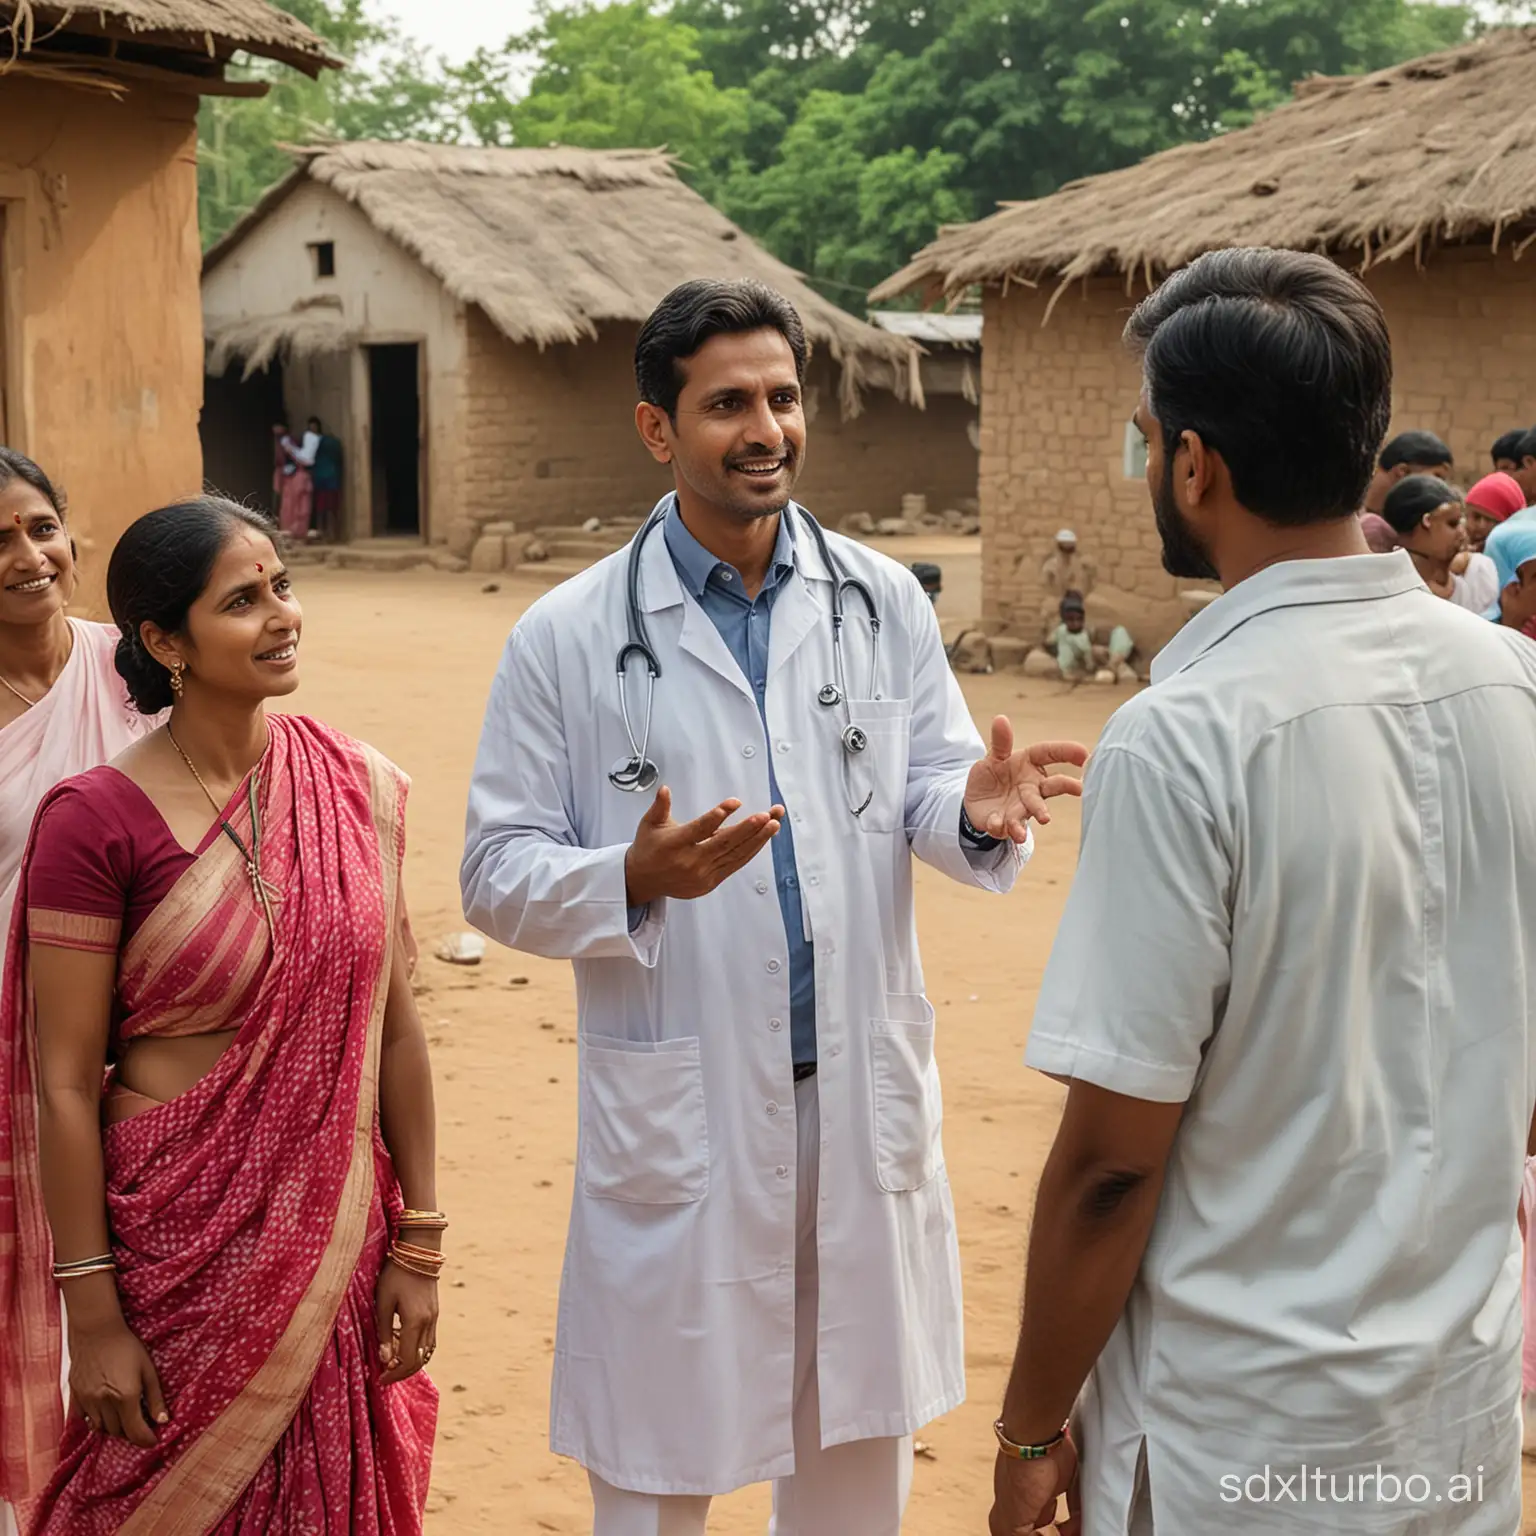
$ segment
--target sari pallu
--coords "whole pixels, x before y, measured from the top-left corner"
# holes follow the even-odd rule
[[[269,751],[259,768],[263,874],[273,894],[275,953],[241,856],[226,837],[216,837],[119,953],[119,1039],[239,1031],[212,1071],[186,1093],[104,1130],[108,1217],[125,1320],[154,1359],[172,1416],[150,1451],[70,1423],[58,1441],[57,1302],[37,1175],[33,1034],[24,935],[17,923],[0,1037],[0,1180],[0,1323],[6,1340],[45,1339],[44,1349],[9,1350],[0,1371],[0,1468],[12,1497],[22,1496],[26,1536],[232,1536],[251,1532],[412,1536],[420,1531],[436,1412],[436,1391],[423,1376],[382,1389],[372,1299],[399,1191],[377,1128],[377,1074],[397,915],[405,785],[400,773],[370,750],[303,718],[272,716]],[[98,947],[113,938],[83,918],[31,911],[31,939]],[[252,837],[242,789],[225,813],[248,848]]]

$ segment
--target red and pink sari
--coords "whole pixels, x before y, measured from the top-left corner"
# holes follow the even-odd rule
[[[280,1536],[417,1536],[423,1525],[437,1394],[424,1375],[382,1388],[373,1296],[400,1193],[378,1127],[378,1069],[397,920],[405,783],[400,772],[368,748],[303,717],[272,716],[270,747],[259,769],[263,875],[275,893],[276,951],[242,859],[227,837],[216,837],[119,953],[117,1039],[239,1031],[213,1070],[186,1094],[104,1128],[109,1223],[124,1316],[155,1362],[172,1416],[149,1451],[65,1420],[59,1395],[60,1315],[39,1181],[29,942],[116,949],[114,925],[86,916],[27,910],[24,866],[0,1025],[0,1493],[19,1505],[26,1536]],[[251,846],[244,791],[225,810],[234,830]]]

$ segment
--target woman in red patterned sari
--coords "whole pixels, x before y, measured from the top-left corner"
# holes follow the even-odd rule
[[[0,1494],[19,1504],[25,1536],[280,1536],[415,1536],[422,1530],[437,1396],[421,1369],[434,1351],[442,1221],[435,1207],[433,1102],[425,1039],[410,996],[399,890],[406,780],[374,751],[306,718],[265,714],[264,701],[294,690],[301,614],[263,518],[206,498],[150,514],[128,530],[111,559],[108,596],[124,637],[117,664],[141,710],[174,704],[168,723],[113,762],[62,784],[41,805],[21,878],[0,1031]],[[59,1398],[60,1288],[68,1305],[71,1405],[67,1421]]]

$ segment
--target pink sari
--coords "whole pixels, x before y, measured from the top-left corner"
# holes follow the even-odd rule
[[[8,933],[16,882],[34,814],[44,794],[64,779],[109,761],[136,739],[157,727],[160,717],[142,717],[129,700],[113,659],[120,634],[115,626],[70,619],[74,642],[68,662],[48,695],[0,731],[0,784],[4,785],[3,813],[0,817],[0,944]]]
[[[104,1129],[108,1216],[125,1319],[155,1360],[172,1416],[148,1451],[64,1420],[58,1391],[59,1311],[38,1176],[28,935],[15,923],[0,1028],[0,1429],[0,1489],[21,1505],[26,1536],[227,1536],[308,1531],[318,1536],[418,1536],[436,1418],[436,1391],[424,1376],[381,1388],[373,1295],[399,1190],[378,1129],[376,1076],[397,924],[405,780],[372,750],[302,717],[271,716],[271,745],[258,771],[263,873],[276,894],[276,955],[239,852],[217,836],[118,954],[119,1039],[239,1030],[213,1071],[182,1096]],[[30,938],[90,949],[112,940],[99,919],[32,910]],[[250,847],[249,814],[239,794],[225,813]]]

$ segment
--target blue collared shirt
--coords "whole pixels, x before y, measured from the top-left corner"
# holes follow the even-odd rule
[[[750,685],[767,733],[766,698],[771,614],[778,595],[794,570],[795,541],[790,517],[781,515],[777,541],[764,583],[754,600],[747,598],[739,571],[706,550],[687,529],[674,500],[663,526],[663,536],[681,582],[712,622]],[[777,895],[785,929],[789,960],[791,1045],[794,1066],[810,1065],[817,1060],[814,955],[806,930],[797,870],[791,819],[785,819],[771,845]],[[784,804],[769,755],[769,785],[773,804]]]

